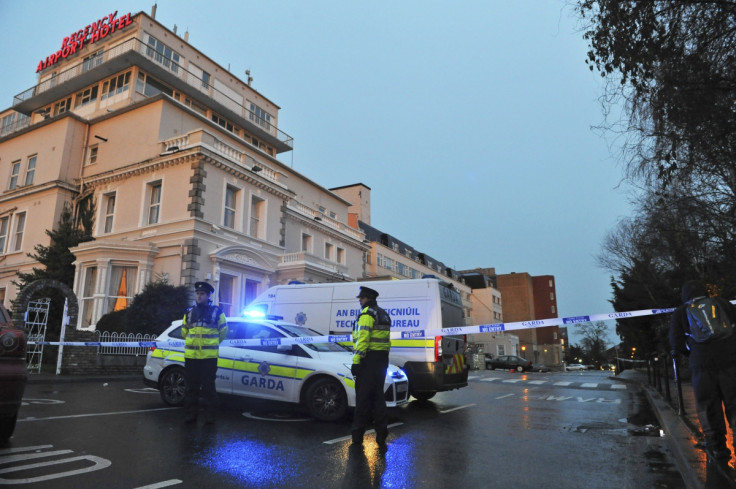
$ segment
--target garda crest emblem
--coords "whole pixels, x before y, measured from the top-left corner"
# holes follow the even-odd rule
[[[266,362],[265,361],[258,365],[258,372],[262,375],[267,375],[270,371],[270,365]]]
[[[307,316],[305,312],[300,312],[296,314],[295,319],[295,323],[298,325],[302,326],[306,323],[307,319]]]

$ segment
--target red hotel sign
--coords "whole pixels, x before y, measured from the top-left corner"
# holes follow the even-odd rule
[[[114,12],[92,23],[64,38],[60,49],[56,52],[51,54],[39,62],[37,69],[38,72],[52,66],[60,60],[76,53],[80,50],[87,44],[92,44],[103,39],[108,35],[118,30],[126,27],[133,23],[130,12],[121,17],[117,18],[117,11]]]

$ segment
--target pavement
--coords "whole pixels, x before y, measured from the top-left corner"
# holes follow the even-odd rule
[[[682,382],[682,408],[678,400],[678,391],[674,381],[669,380],[669,400],[667,392],[667,386],[662,380],[658,386],[652,374],[651,379],[646,369],[626,369],[611,379],[641,386],[670,444],[670,449],[678,469],[688,489],[736,489],[736,473],[734,469],[734,456],[728,464],[709,462],[702,444],[704,438],[698,420],[693,391],[691,382]],[[733,433],[729,433],[728,440],[729,447],[733,450]]]

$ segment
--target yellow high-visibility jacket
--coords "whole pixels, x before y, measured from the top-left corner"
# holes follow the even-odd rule
[[[362,310],[357,322],[353,335],[354,347],[353,364],[360,364],[368,351],[384,351],[388,352],[390,349],[390,330],[391,320],[388,314],[381,308],[375,305],[367,306]]]
[[[196,305],[188,309],[183,318],[182,335],[185,341],[185,359],[199,359],[218,358],[219,344],[226,338],[228,329],[225,315],[218,306],[209,304],[202,306]]]

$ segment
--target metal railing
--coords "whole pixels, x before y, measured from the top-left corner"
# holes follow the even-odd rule
[[[139,333],[126,333],[106,332],[96,331],[99,342],[131,342],[152,341],[156,339],[156,335],[143,334]],[[107,346],[98,346],[97,355],[140,356],[145,356],[150,348],[146,347],[129,347]]]
[[[293,138],[225,93],[215,88],[213,83],[204,80],[196,74],[186,70],[183,66],[164,56],[152,47],[136,38],[132,38],[107,49],[94,59],[94,63],[86,62],[82,60],[57,75],[42,81],[36,85],[14,96],[13,107],[81,75],[116,58],[123,56],[131,52],[137,52],[166,70],[169,74],[178,78],[234,112],[257,127],[273,136],[288,147],[293,148]]]
[[[651,356],[646,362],[647,374],[649,385],[657,389],[658,392],[664,396],[668,403],[678,410],[680,416],[686,415],[682,390],[682,385],[677,356],[672,354],[658,352]],[[675,395],[673,396],[671,389],[672,384],[674,384],[675,390]]]

